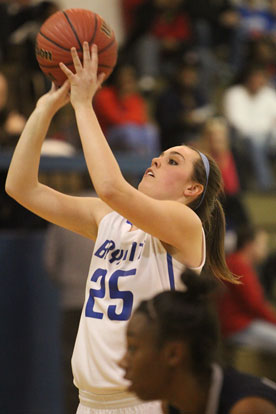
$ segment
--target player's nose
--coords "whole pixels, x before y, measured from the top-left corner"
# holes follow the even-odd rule
[[[160,157],[154,157],[152,160],[151,166],[154,166],[158,168],[161,164],[161,160]]]

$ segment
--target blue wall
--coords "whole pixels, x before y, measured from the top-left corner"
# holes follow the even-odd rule
[[[58,337],[59,325],[58,296],[56,291],[49,281],[43,265],[42,255],[45,231],[1,231],[0,236],[0,366],[0,414],[61,414],[61,399],[59,341]]]

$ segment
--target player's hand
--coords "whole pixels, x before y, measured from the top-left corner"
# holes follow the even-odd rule
[[[68,80],[66,80],[63,85],[59,88],[56,87],[54,83],[52,83],[51,89],[38,100],[36,107],[43,110],[48,111],[53,115],[61,108],[67,104],[70,100],[70,84]]]
[[[62,63],[60,63],[60,67],[67,77],[70,83],[71,91],[70,96],[71,102],[74,108],[79,105],[88,104],[92,105],[92,100],[94,95],[101,85],[104,79],[105,73],[98,74],[98,53],[96,44],[92,45],[91,50],[89,50],[88,42],[83,42],[83,64],[80,60],[75,47],[71,49],[72,58],[75,70],[75,74],[67,67]]]

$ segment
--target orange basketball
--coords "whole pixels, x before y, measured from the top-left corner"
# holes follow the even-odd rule
[[[99,62],[98,73],[104,72],[106,75],[106,80],[113,70],[117,60],[118,47],[114,32],[103,19],[101,16],[89,10],[74,8],[60,11],[59,11],[50,16],[42,25],[36,39],[36,57],[39,65],[44,74],[52,80],[57,86],[61,86],[67,78],[59,67],[61,61],[75,73],[70,49],[75,46],[82,62],[82,46],[84,41],[88,42],[90,46],[97,43],[98,48]]]

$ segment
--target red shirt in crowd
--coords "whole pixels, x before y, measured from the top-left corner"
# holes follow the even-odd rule
[[[123,125],[129,123],[133,123],[141,126],[147,122],[147,109],[143,98],[138,94],[134,93],[122,96],[118,94],[113,86],[108,87],[104,87],[98,91],[94,99],[94,109],[104,133],[109,128],[116,125]]]
[[[180,41],[187,41],[191,39],[192,35],[191,27],[190,22],[189,16],[183,13],[179,13],[181,14],[176,14],[170,18],[166,18],[166,16],[160,15],[162,16],[157,16],[153,24],[151,29],[151,33],[158,38],[163,39],[168,38]]]
[[[228,152],[224,152],[223,155],[217,156],[213,156],[216,161],[220,169],[222,175],[224,186],[224,190],[226,194],[232,195],[237,194],[240,190],[240,185],[238,176],[235,162],[232,154],[229,150]]]
[[[263,290],[255,270],[245,257],[240,252],[235,252],[227,257],[227,263],[231,272],[242,277],[240,278],[241,284],[238,285],[227,283],[225,291],[221,296],[218,303],[219,319],[220,319],[222,334],[224,338],[234,334],[244,329],[252,322],[257,319],[266,321],[275,324],[276,328],[276,313],[270,304],[266,301]]]

